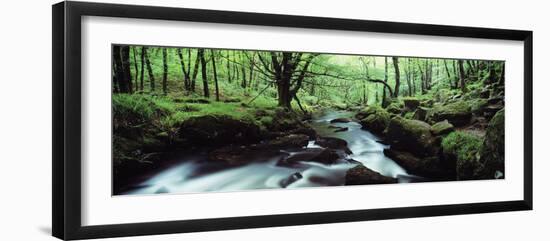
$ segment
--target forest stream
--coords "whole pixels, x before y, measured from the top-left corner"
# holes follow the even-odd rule
[[[310,187],[327,186],[340,186],[345,184],[346,171],[360,163],[369,168],[385,176],[397,178],[398,182],[412,182],[420,178],[409,174],[395,162],[384,155],[383,150],[390,147],[378,142],[380,139],[367,130],[361,129],[361,125],[353,120],[345,123],[331,123],[331,120],[339,118],[351,118],[355,113],[350,111],[328,110],[314,115],[309,123],[321,137],[335,137],[347,141],[348,146],[352,153],[348,157],[353,162],[345,162],[329,165],[316,162],[298,161],[299,165],[291,166],[284,166],[278,165],[282,158],[289,158],[315,148],[322,148],[310,141],[306,148],[295,150],[280,150],[280,155],[267,155],[257,158],[262,160],[254,161],[247,165],[229,168],[213,168],[211,163],[205,161],[206,154],[187,155],[180,157],[176,163],[153,174],[146,180],[127,190],[125,194],[185,193],[193,193],[215,191],[233,191],[254,189]]]

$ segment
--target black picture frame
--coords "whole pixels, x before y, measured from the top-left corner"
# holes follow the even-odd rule
[[[314,224],[404,218],[525,210],[532,210],[533,199],[532,186],[532,100],[532,62],[533,58],[532,31],[466,27],[344,19],[238,12],[128,5],[82,2],[61,2],[53,5],[53,42],[52,46],[53,78],[53,157],[52,234],[59,239],[79,239],[190,232]],[[95,16],[201,22],[290,27],[336,30],[365,31],[369,32],[474,38],[523,41],[524,45],[524,185],[523,199],[495,202],[375,209],[258,216],[155,222],[140,222],[125,224],[86,226],[81,225],[81,87],[81,16]]]

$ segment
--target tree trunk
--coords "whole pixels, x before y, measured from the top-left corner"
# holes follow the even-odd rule
[[[394,98],[397,98],[399,94],[400,82],[400,75],[399,66],[398,57],[392,57],[392,61],[394,66],[395,74],[395,83],[394,94]]]
[[[452,89],[454,88],[453,85],[451,74],[448,67],[446,60],[443,60],[445,69],[447,74],[447,78],[448,78],[450,88]]]
[[[112,54],[113,74],[113,84],[115,92],[115,93],[122,92],[120,88],[122,79],[123,79],[123,74],[121,57],[120,52],[120,47],[118,46],[113,46],[112,50]]]
[[[167,77],[168,73],[167,58],[167,50],[166,48],[162,48],[163,64],[163,77],[162,82],[163,94],[166,95],[167,95]]]
[[[488,66],[489,72],[488,83],[490,84],[496,82],[497,79],[496,74],[496,64],[492,61],[488,61]]]
[[[418,60],[417,65],[418,63],[418,68],[420,72],[421,88],[421,94],[425,94],[426,92],[425,84],[425,80],[426,76],[425,71],[422,70],[422,65],[419,61],[421,60]]]
[[[231,83],[232,82],[231,67],[231,62],[229,52],[227,55],[227,77],[228,83]]]
[[[413,96],[411,82],[411,59],[409,58],[407,58],[407,66],[405,75],[406,77],[407,84],[408,90],[408,94],[409,96]]]
[[[132,47],[133,61],[134,61],[135,75],[133,87],[134,85],[137,92],[139,84],[138,80],[139,72],[136,54],[136,50],[134,49],[137,47]]]
[[[147,50],[148,49],[144,47],[143,51],[144,51],[145,60],[148,72],[149,79],[150,85],[150,91],[153,92],[155,91],[155,80],[153,72],[150,61],[148,55]]]
[[[180,48],[178,48],[177,51],[178,56],[180,60],[180,64],[182,69],[183,77],[183,84],[184,90],[189,90],[190,86],[189,82],[190,82],[189,74],[185,67],[185,65],[182,53]]]
[[[411,64],[412,69],[411,72],[411,79],[412,85],[413,95],[416,94],[416,80],[415,82],[416,77],[416,73],[415,66]]]
[[[465,73],[463,65],[463,60],[458,60],[458,64],[460,80],[460,84],[462,92],[465,93],[467,91],[466,86]]]
[[[432,85],[433,73],[433,62],[431,60],[427,60],[428,66],[427,64],[426,75],[427,73],[426,82],[426,88],[427,90],[431,90]]]
[[[458,63],[457,65],[458,61],[456,60],[453,61],[453,65],[455,80],[455,88],[457,88],[461,85],[459,83],[460,79],[460,76],[458,68]]]
[[[503,86],[505,83],[505,63],[502,63],[502,68],[501,73],[498,84],[501,86]]]
[[[214,50],[211,50],[212,60],[213,75],[214,77],[215,89],[216,101],[218,101],[220,100],[219,95],[219,89],[217,76],[216,63],[215,53]]]
[[[123,93],[132,93],[132,83],[130,70],[129,51],[129,46],[124,46],[120,47],[114,47],[115,54],[119,53],[115,60],[118,66],[122,68],[117,68],[118,73],[117,74],[117,79],[119,86],[119,91]],[[120,49],[120,51],[116,50]]]
[[[386,83],[387,85],[388,79],[388,57],[385,57],[384,75],[384,83]],[[386,91],[386,90],[387,89],[383,88],[382,102],[382,106],[385,107],[387,106]]]
[[[144,76],[145,68],[144,70],[145,64],[145,47],[142,47],[141,50],[141,64],[140,81],[140,91],[144,92],[143,91],[144,87]]]
[[[204,97],[209,98],[210,94],[209,93],[208,83],[207,76],[207,64],[204,55],[204,49],[199,49],[198,52],[198,56],[200,57],[201,69],[202,76],[203,86]]]
[[[472,76],[474,73],[474,68],[471,60],[467,60],[466,62],[468,66],[468,70],[467,72],[469,76]]]
[[[197,54],[194,65],[194,69],[192,78],[191,83],[191,91],[194,92],[195,92],[196,82],[197,75],[198,73],[198,69],[200,61],[199,50],[197,50]]]
[[[243,89],[247,87],[247,83],[246,74],[244,63],[244,57],[243,59],[244,52],[240,54],[241,69],[242,79],[241,86]]]
[[[252,57],[250,61],[249,76],[248,82],[249,80],[248,86],[250,87],[254,86],[253,85],[252,81],[253,83],[254,70],[255,58],[255,54],[252,54]]]

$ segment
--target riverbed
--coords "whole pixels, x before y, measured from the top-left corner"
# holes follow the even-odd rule
[[[273,155],[261,157],[262,160],[254,160],[247,165],[230,168],[216,168],[206,161],[206,155],[200,154],[182,156],[172,165],[159,171],[144,181],[137,184],[122,194],[188,193],[238,191],[256,189],[316,187],[325,186],[341,186],[345,184],[345,175],[347,170],[357,165],[356,161],[327,165],[315,162],[308,162],[304,161],[293,167],[277,165],[282,156],[292,156],[311,148],[320,148],[311,140],[308,145],[300,150],[280,150],[280,155]],[[383,150],[390,147],[379,142],[379,138],[367,130],[362,129],[360,124],[354,121],[343,123],[330,123],[330,121],[339,118],[352,118],[354,113],[349,111],[326,110],[313,116],[309,123],[316,131],[318,135],[325,137],[334,137],[346,140],[352,153],[349,158],[361,163],[365,166],[385,176],[397,178],[398,182],[410,182],[416,178],[408,173],[394,161],[384,155]]]

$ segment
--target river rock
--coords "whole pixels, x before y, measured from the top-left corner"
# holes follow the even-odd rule
[[[280,149],[301,148],[307,146],[308,142],[309,142],[309,138],[307,135],[303,134],[290,134],[285,136],[279,137],[273,140],[268,141],[268,142],[259,146],[263,149],[275,149],[279,150]]]
[[[317,155],[306,161],[315,162],[316,162],[328,165],[335,164],[339,159],[343,158],[343,155],[341,155],[335,150],[328,148],[326,148]]]
[[[398,116],[391,119],[386,132],[386,138],[391,144],[393,148],[410,152],[416,155],[421,156],[434,155],[437,144],[435,139],[431,132],[431,126],[427,123],[422,121],[406,119]]]
[[[348,123],[352,121],[350,118],[338,118],[331,120],[330,123]]]
[[[204,116],[192,117],[186,120],[180,125],[178,133],[182,139],[184,139],[193,144],[208,145],[212,146],[230,143],[252,143],[257,142],[261,139],[260,128],[255,124],[251,122],[234,118],[226,115],[206,115]]]
[[[231,145],[216,149],[208,154],[208,158],[210,161],[223,163],[232,166],[236,166],[250,163],[256,161],[266,161],[265,156],[279,156],[283,157],[285,154],[280,153],[278,149],[261,149],[249,146],[241,146]]]
[[[341,150],[337,150],[328,148],[307,148],[278,161],[276,165],[281,166],[299,168],[303,166],[300,162],[314,162],[321,163],[326,165],[330,165],[338,163],[350,163],[346,157],[348,155]]]
[[[333,131],[336,132],[344,132],[349,130],[349,128],[347,127],[338,127],[338,128]]]
[[[294,173],[285,179],[281,180],[280,184],[282,188],[286,188],[289,185],[303,178],[302,174],[300,172],[296,172]]]
[[[454,130],[454,126],[446,120],[443,121],[439,122],[438,122],[431,126],[431,132],[435,135],[444,135],[449,133],[453,131]]]
[[[304,166],[299,162],[308,161],[309,161],[321,153],[324,149],[322,148],[307,148],[305,149],[300,151],[280,160],[277,162],[277,166],[280,166],[297,168]]]
[[[383,176],[383,175],[368,168],[363,165],[358,165],[346,171],[345,180],[345,185],[355,185],[376,184],[380,184],[397,183],[397,179],[390,177]]]
[[[504,117],[505,111],[502,109],[496,113],[489,123],[483,143],[480,152],[480,161],[484,168],[478,171],[478,175],[483,178],[504,178],[504,140],[505,136],[504,121]]]
[[[322,147],[341,150],[348,154],[352,154],[352,151],[348,148],[348,144],[345,140],[333,137],[322,137],[318,139],[313,143]]]
[[[400,151],[392,149],[385,149],[384,152],[385,155],[393,160],[401,166],[411,174],[412,174],[436,180],[456,180],[456,163],[448,163],[442,160],[437,156],[433,156],[419,157],[409,152],[404,151]]]
[[[378,135],[382,135],[384,131],[388,125],[390,120],[390,114],[385,110],[379,107],[375,106],[370,106],[360,112],[355,116],[360,120],[359,122],[362,126],[362,128],[370,131]]]

